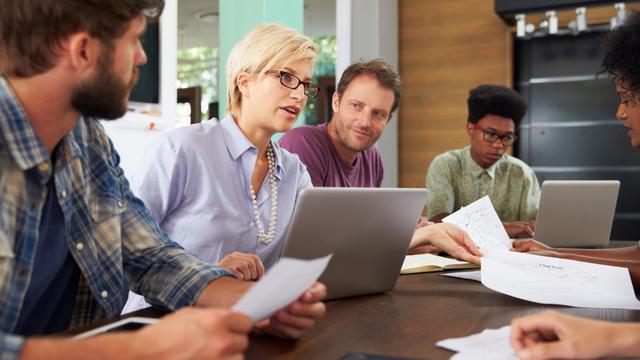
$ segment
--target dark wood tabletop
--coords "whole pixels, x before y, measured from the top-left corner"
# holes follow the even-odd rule
[[[640,321],[640,311],[625,310],[573,308],[564,306],[547,306],[518,299],[492,291],[476,281],[444,277],[437,273],[400,275],[393,290],[386,293],[336,300],[327,302],[327,314],[316,326],[299,341],[284,340],[264,335],[252,334],[246,359],[338,359],[350,352],[360,352],[383,356],[425,359],[449,359],[453,353],[435,346],[436,342],[443,339],[470,335],[488,328],[498,328],[508,324],[513,318],[547,309],[551,309],[575,315],[614,321]],[[120,319],[120,317],[101,321],[56,334],[60,336],[73,335]],[[128,314],[123,317],[134,316],[161,317],[166,311],[148,308]],[[637,242],[620,241],[610,243],[610,247],[635,246]]]
[[[509,324],[512,318],[546,309],[552,309],[580,316],[617,321],[640,321],[640,311],[605,309],[572,308],[563,306],[548,306],[532,303],[495,292],[474,281],[444,277],[437,273],[401,275],[394,289],[388,293],[351,298],[327,302],[327,315],[302,339],[296,342],[258,335],[251,335],[249,348],[246,354],[247,359],[338,359],[349,352],[361,352],[379,355],[426,359],[449,359],[453,353],[435,346],[436,342],[443,339],[474,334],[486,328],[497,328]]]

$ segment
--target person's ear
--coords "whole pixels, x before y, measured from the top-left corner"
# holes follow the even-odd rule
[[[250,97],[250,86],[249,86],[252,79],[250,75],[249,74],[245,72],[241,72],[237,77],[236,79],[236,83],[240,92],[241,93],[243,98],[247,98]]]
[[[336,90],[333,94],[332,99],[332,108],[334,113],[338,112],[340,100],[340,97],[337,91]]]
[[[474,124],[470,122],[467,122],[466,128],[467,130],[467,132],[470,138],[472,138],[473,135],[475,130]]]
[[[77,70],[82,71],[88,70],[93,68],[103,54],[101,50],[103,47],[100,41],[92,37],[87,32],[81,32],[70,35],[63,46],[63,49],[68,56],[70,65]]]

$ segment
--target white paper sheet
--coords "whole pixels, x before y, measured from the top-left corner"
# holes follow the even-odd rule
[[[526,300],[544,304],[553,304],[592,308],[608,308],[640,310],[640,304],[635,295],[628,269],[623,267],[617,267],[535,255],[526,253],[508,252],[496,252],[481,258],[481,277],[483,285],[496,291]]]
[[[282,258],[233,306],[232,310],[248,315],[254,323],[269,317],[278,310],[286,306],[301,296],[303,292],[311,286],[320,276],[325,269],[330,260],[332,255],[310,260],[304,260],[288,258]]]
[[[486,255],[489,251],[500,250],[508,250],[512,248],[511,241],[488,196],[484,197],[464,207],[442,219],[442,222],[453,224],[465,230],[476,245]]]
[[[447,339],[437,342],[436,345],[459,353],[450,358],[459,360],[468,359],[490,359],[495,360],[502,359],[506,360],[517,359],[515,352],[509,342],[509,338],[511,327],[508,325],[498,329],[486,329],[480,333],[464,337]]]
[[[481,270],[477,270],[475,271],[471,271],[449,272],[444,272],[440,274],[441,276],[457,278],[476,281],[481,282]]]

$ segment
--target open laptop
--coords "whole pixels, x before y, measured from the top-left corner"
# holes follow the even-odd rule
[[[616,180],[569,180],[567,181],[547,181],[543,183],[534,236],[535,240],[554,247],[604,247],[608,245],[616,206],[620,183]]]
[[[315,258],[333,253],[333,257],[319,280],[327,286],[329,299],[388,291],[394,287],[419,217],[426,200],[426,189],[390,188],[308,188],[300,194],[287,234],[282,256],[305,259]]]

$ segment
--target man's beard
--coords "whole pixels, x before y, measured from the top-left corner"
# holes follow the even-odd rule
[[[139,70],[135,68],[130,82],[127,84],[119,78],[115,76],[111,69],[113,56],[108,53],[108,49],[98,61],[96,75],[92,78],[76,87],[72,94],[71,103],[73,107],[85,117],[94,117],[107,120],[113,120],[121,117],[127,112],[128,94],[138,80],[139,74]]]
[[[344,124],[339,118],[340,115],[336,114],[336,119],[331,121],[337,120],[336,124],[334,124],[334,130],[338,138],[345,148],[351,151],[356,152],[362,152],[370,148],[376,143],[379,138],[381,134],[374,138],[370,138],[366,144],[359,146],[355,146],[357,145],[351,143],[348,133],[350,131],[344,127],[340,127],[337,123]]]

